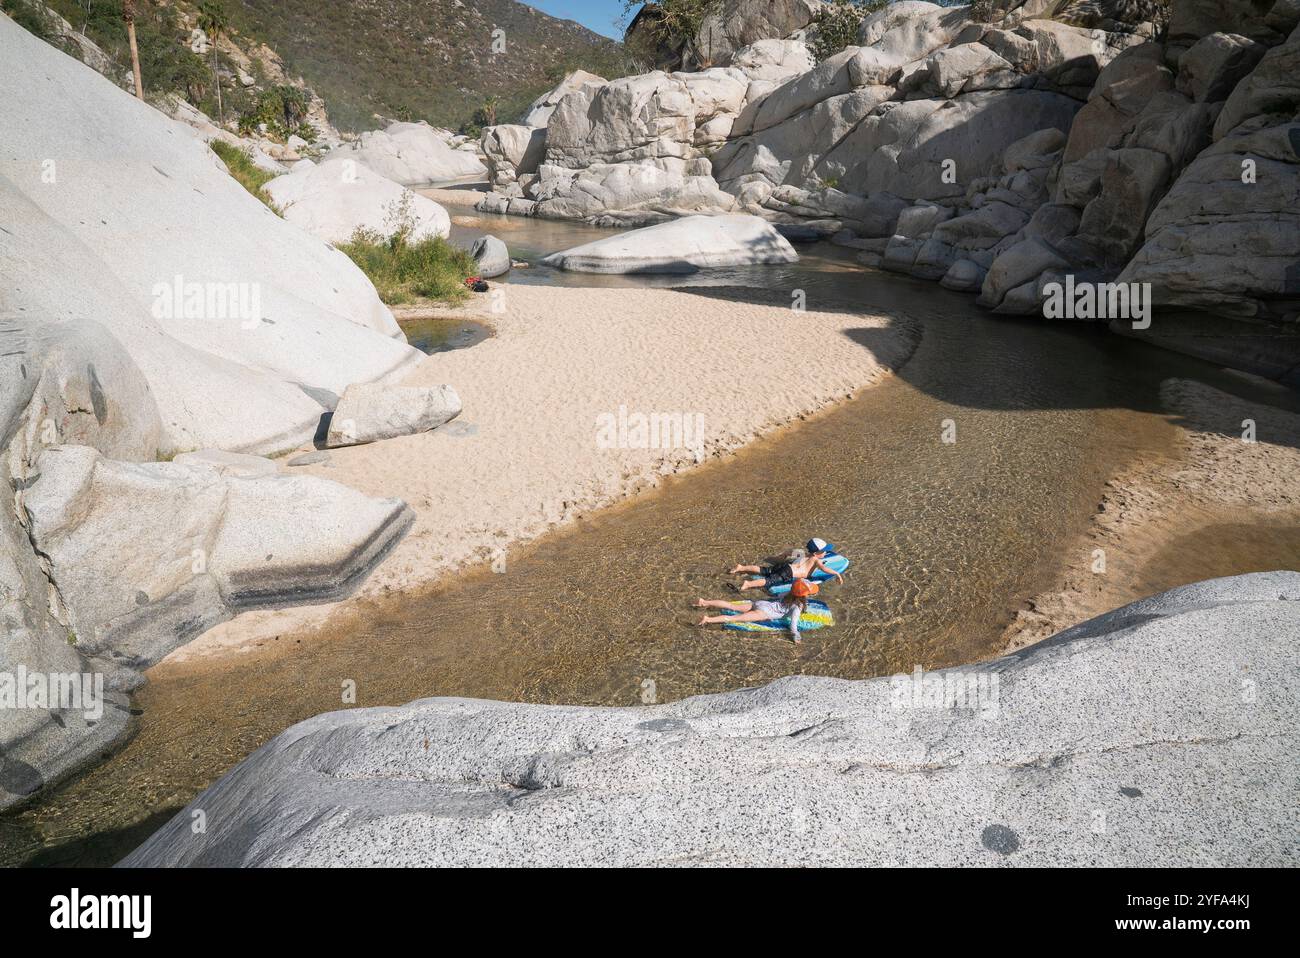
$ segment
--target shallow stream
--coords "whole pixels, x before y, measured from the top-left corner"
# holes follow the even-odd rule
[[[355,680],[359,705],[397,704],[438,694],[532,701],[627,705],[762,684],[792,672],[858,678],[958,664],[998,654],[1002,632],[1026,598],[1053,585],[1074,539],[1087,528],[1108,479],[1133,459],[1169,453],[1176,432],[1158,405],[1158,384],[1169,376],[1190,377],[1240,392],[1242,381],[1205,364],[1088,327],[996,318],[976,308],[971,297],[859,267],[847,251],[818,243],[793,266],[722,270],[692,278],[561,275],[538,267],[513,271],[508,282],[678,286],[725,304],[752,291],[806,292],[808,308],[910,314],[924,326],[920,346],[898,375],[815,418],[512,553],[503,572],[471,569],[450,588],[366,603],[357,614],[310,640],[287,635],[254,653],[218,662],[157,665],[134,703],[141,713],[138,735],[111,759],[24,809],[0,818],[0,864],[111,864],[237,761],[295,721],[340,706],[340,683]],[[845,585],[823,589],[838,622],[795,647],[785,639],[697,629],[690,603],[696,596],[726,597],[730,563],[754,560],[814,535],[829,539],[854,562]],[[477,227],[457,226],[454,239],[492,230],[526,261],[610,233],[556,222],[485,217]],[[1194,570],[1175,554],[1166,580],[1228,574],[1249,563],[1251,534],[1234,534],[1216,555],[1214,537],[1197,536]],[[1300,539],[1285,529],[1275,543],[1280,563]]]

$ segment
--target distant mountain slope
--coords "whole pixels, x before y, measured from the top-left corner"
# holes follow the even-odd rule
[[[622,46],[571,21],[559,20],[512,0],[276,0],[226,0],[233,27],[274,47],[291,71],[302,76],[328,103],[331,116],[340,129],[364,129],[373,126],[372,114],[417,119],[454,127],[468,120],[488,97],[498,97],[497,117],[509,121],[538,94],[555,83],[566,70],[581,67],[607,76],[621,71]],[[504,30],[505,51],[493,53],[493,30]]]

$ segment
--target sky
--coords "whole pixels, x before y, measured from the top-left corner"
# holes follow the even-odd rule
[[[552,16],[561,19],[573,20],[596,32],[617,40],[622,40],[622,28],[617,24],[622,15],[623,3],[619,0],[520,0]]]

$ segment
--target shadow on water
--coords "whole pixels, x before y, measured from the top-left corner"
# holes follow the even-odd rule
[[[511,552],[504,567],[475,569],[422,593],[365,600],[320,635],[276,637],[243,657],[156,666],[134,703],[143,713],[137,734],[113,758],[0,822],[0,862],[108,864],[130,850],[157,822],[285,727],[339,706],[341,680],[355,681],[360,706],[399,704],[426,696],[453,695],[536,702],[631,705],[761,684],[791,673],[862,678],[965,663],[998,654],[1002,632],[1024,599],[1054,585],[1071,544],[1086,530],[1108,480],[1130,462],[1170,452],[1175,434],[1158,402],[1160,382],[1173,375],[1294,404],[1293,397],[1099,329],[993,318],[960,294],[861,268],[845,252],[817,245],[792,266],[721,270],[689,278],[574,275],[537,268],[512,272],[510,282],[617,286],[669,285],[719,300],[781,301],[803,289],[809,308],[909,314],[924,331],[913,358],[895,376],[799,426],[665,483],[659,489]],[[795,647],[783,638],[698,629],[692,599],[727,595],[727,565],[774,553],[816,535],[828,538],[854,561],[845,585],[823,590],[838,622]],[[533,224],[511,242],[514,255],[537,256],[610,233],[566,224]],[[1214,562],[1212,545],[1204,542],[1197,572],[1230,573],[1235,557]],[[860,326],[846,334],[869,350],[880,333]],[[946,421],[955,423],[955,444],[941,440]],[[779,359],[781,343],[763,344]]]
[[[1117,336],[1100,324],[1049,322],[1036,317],[1000,316],[978,308],[968,294],[954,293],[924,282],[872,270],[861,270],[862,277],[850,287],[835,284],[808,294],[807,308],[830,312],[904,314],[926,320],[926,334],[932,341],[937,337],[960,348],[965,339],[952,336],[945,323],[968,322],[993,339],[1007,344],[1007,349],[945,355],[943,363],[910,362],[897,371],[900,378],[942,402],[957,407],[1001,410],[1118,408],[1147,413],[1165,413],[1159,394],[1160,383],[1167,378],[1192,378],[1248,401],[1300,413],[1300,393],[1140,341]],[[751,286],[673,285],[681,292],[732,302],[771,303],[771,293]],[[874,353],[889,334],[873,327],[848,330],[846,336]],[[1073,341],[1079,350],[1091,351],[1093,361],[1052,347],[1053,339]],[[1226,415],[1218,430],[1224,435],[1240,436],[1241,424]],[[1133,364],[1144,367],[1143,384],[1134,383]],[[1013,347],[1007,337],[1024,340]]]

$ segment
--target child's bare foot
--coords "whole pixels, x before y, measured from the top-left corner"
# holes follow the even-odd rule
[[[729,570],[728,574],[734,575],[736,574],[740,574],[743,570],[741,565],[735,565]]]
[[[706,600],[702,598],[697,598],[693,604],[697,608],[707,608]]]
[[[704,626],[709,624],[709,616],[704,616],[697,622],[697,626]]]

